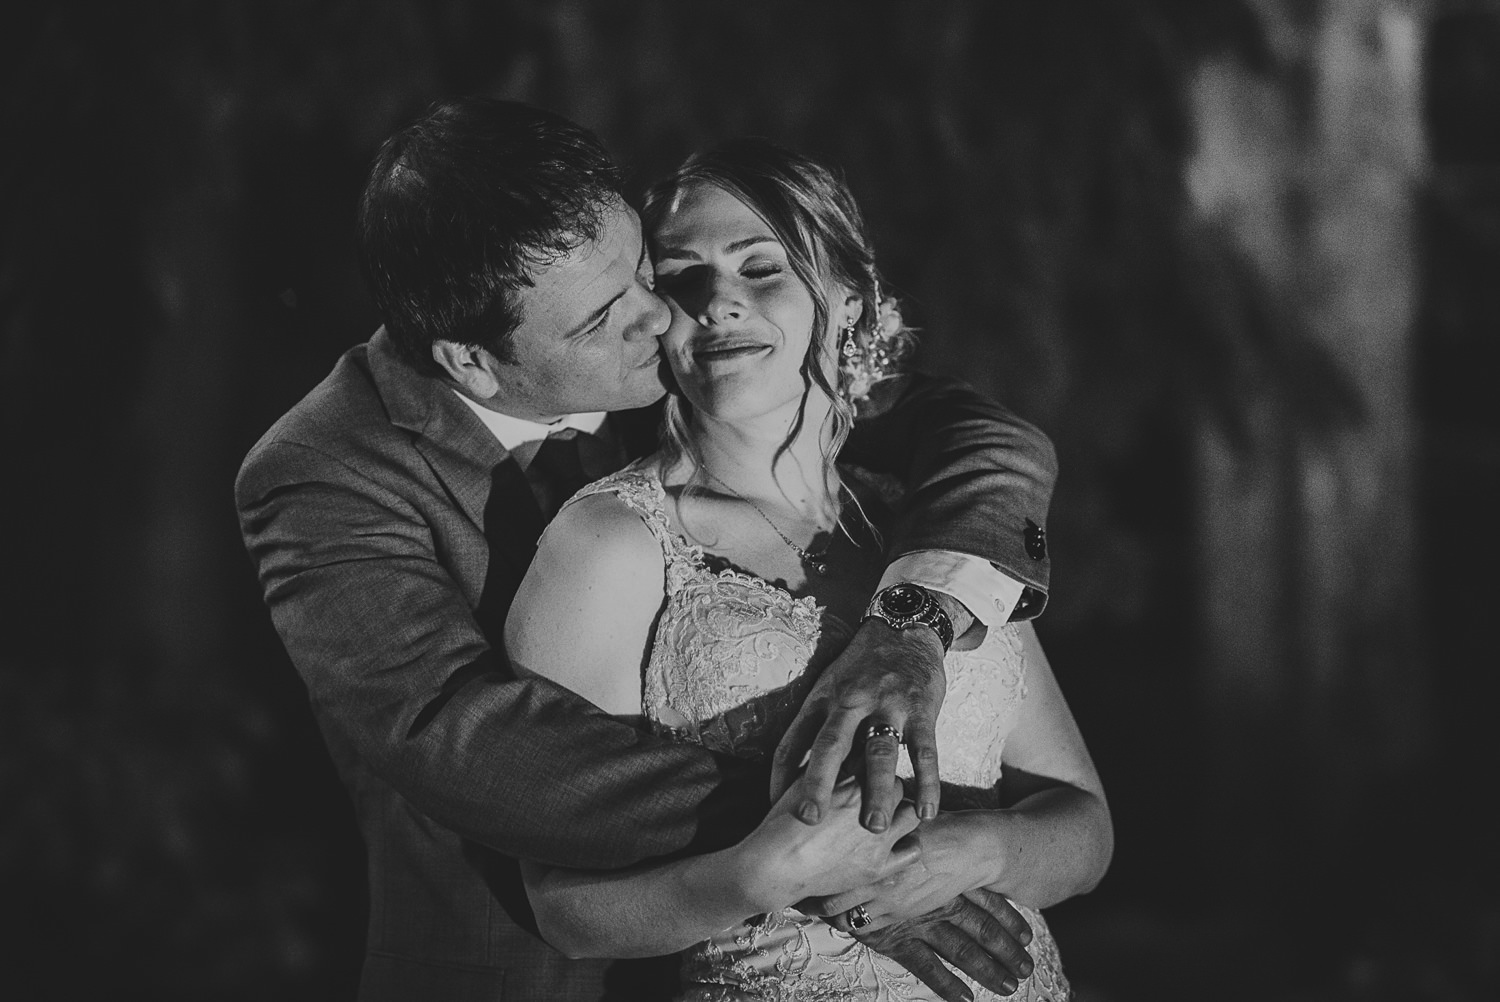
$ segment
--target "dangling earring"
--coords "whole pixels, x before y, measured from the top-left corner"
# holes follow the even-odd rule
[[[864,353],[859,343],[856,331],[856,318],[850,318],[843,329],[841,338],[838,389],[839,394],[846,404],[853,405],[856,399],[868,390],[863,374]]]
[[[855,404],[868,398],[874,385],[896,371],[908,351],[907,335],[901,319],[898,302],[893,298],[882,298],[877,284],[873,297],[865,301],[867,307],[860,315],[848,321],[842,332],[843,340],[839,347],[840,395],[847,401]],[[856,335],[859,318],[866,321],[862,334]]]

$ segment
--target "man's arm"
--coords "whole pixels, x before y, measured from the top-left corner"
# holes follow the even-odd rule
[[[1043,604],[1049,569],[1043,528],[1056,474],[1055,452],[1045,435],[957,381],[919,375],[889,380],[877,386],[840,459],[898,477],[908,492],[887,540],[892,559],[925,551],[948,551],[983,559],[1037,595],[1022,614],[1035,613]],[[867,619],[843,654],[823,673],[777,750],[773,765],[772,796],[780,796],[807,755],[808,796],[797,815],[814,824],[847,757],[867,723],[885,723],[900,731],[910,753],[916,775],[918,813],[925,818],[935,817],[939,793],[935,725],[944,690],[941,646],[930,629],[897,630]],[[865,742],[866,824],[879,831],[896,806],[887,793],[900,745],[893,737],[876,735]],[[966,611],[947,605],[961,628]]]
[[[236,486],[242,529],[277,630],[307,686],[314,706],[374,771],[421,810],[459,834],[506,853],[557,865],[614,868],[656,856],[721,848],[748,833],[764,813],[764,774],[693,747],[667,744],[604,715],[588,703],[543,678],[518,679],[478,627],[468,600],[437,557],[429,527],[405,500],[310,447],[281,443],[265,447],[249,459]]]
[[[1045,434],[959,381],[920,374],[885,381],[872,393],[870,405],[863,410],[840,459],[898,477],[908,492],[887,540],[890,560],[922,551],[949,551],[982,557],[1008,576],[1041,595],[1016,616],[1028,618],[1041,611],[1051,574],[1045,543],[1045,525],[1057,474],[1056,452]]]

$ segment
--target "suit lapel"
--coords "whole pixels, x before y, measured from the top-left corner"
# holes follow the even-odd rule
[[[536,541],[545,522],[521,470],[501,444],[444,381],[414,372],[398,355],[384,327],[370,340],[370,367],[393,424],[414,433],[413,444],[457,504],[485,536],[493,557],[499,555],[512,565],[517,583],[534,556]],[[487,578],[496,579],[493,567]]]

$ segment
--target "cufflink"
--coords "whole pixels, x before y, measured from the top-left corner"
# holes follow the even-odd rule
[[[1012,612],[1008,621],[1016,622],[1033,616],[1042,604],[1042,592],[1032,587],[1026,587]]]

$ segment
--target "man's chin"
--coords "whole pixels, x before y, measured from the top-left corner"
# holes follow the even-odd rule
[[[666,370],[664,365],[659,365],[651,370],[648,377],[631,386],[632,391],[624,402],[613,410],[631,410],[646,407],[658,402],[667,394],[668,388],[662,380]]]
[[[573,402],[577,413],[600,411],[614,412],[641,409],[659,402],[668,392],[668,387],[664,385],[661,377],[664,367],[648,370],[643,367],[612,388],[610,392],[587,402],[575,398]]]
[[[662,400],[667,395],[667,389],[659,383],[647,389],[633,398],[633,402],[629,402],[615,409],[622,410],[633,410],[650,406]]]

